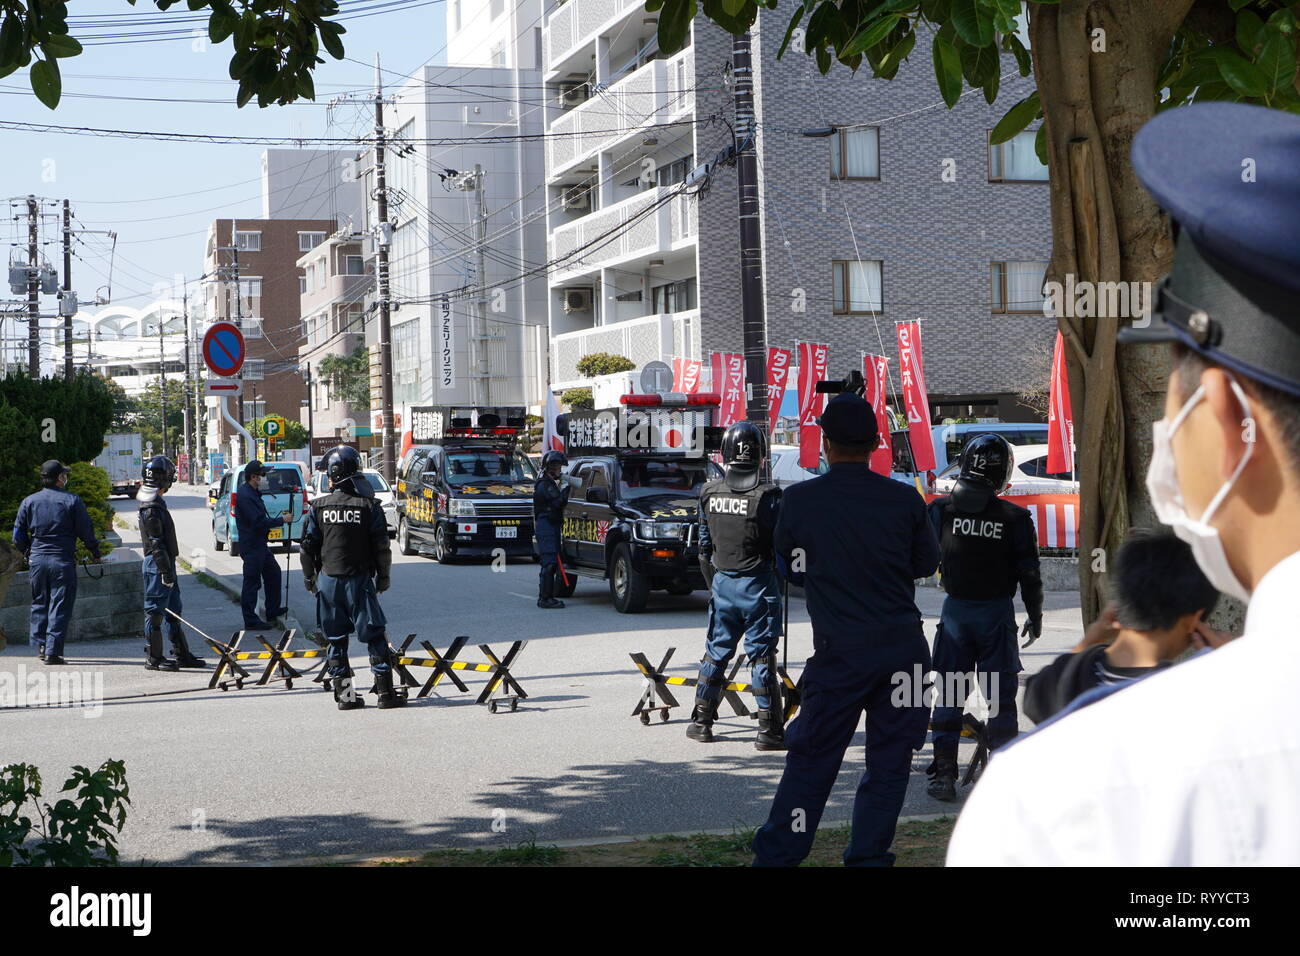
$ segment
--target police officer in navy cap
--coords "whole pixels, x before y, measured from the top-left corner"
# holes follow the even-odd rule
[[[1026,647],[1041,635],[1043,594],[1034,524],[1029,510],[998,497],[1007,485],[1014,459],[1011,445],[1001,436],[992,433],[974,436],[962,450],[959,476],[951,496],[934,499],[928,510],[940,544],[942,581],[946,595],[934,644],[935,708],[932,721],[934,756],[928,793],[939,801],[956,800],[957,760],[965,699],[977,685],[989,704],[988,745],[993,749],[1014,738],[1018,731],[1016,697],[1020,664],[1013,597],[1019,587],[1028,617],[1024,625]]]
[[[287,524],[282,516],[270,516],[262,498],[261,487],[266,479],[267,470],[260,460],[252,460],[244,467],[244,480],[236,494],[235,516],[243,568],[241,607],[245,630],[271,630],[275,619],[287,611],[279,605],[283,599],[281,572],[267,543],[269,530]],[[262,592],[266,619],[258,618],[256,608],[259,588]]]
[[[700,742],[713,741],[712,727],[725,680],[726,667],[744,638],[758,714],[758,730],[754,746],[759,750],[784,750],[784,715],[775,655],[782,635],[782,605],[772,546],[781,493],[774,483],[759,480],[766,455],[766,440],[762,430],[750,421],[738,421],[726,429],[721,446],[725,477],[707,483],[700,492],[699,561],[711,591],[706,651],[699,670],[694,713],[686,735]]]
[[[754,837],[755,865],[798,865],[808,854],[827,800],[859,722],[866,712],[866,766],[854,802],[851,839],[843,857],[846,865],[893,865],[890,847],[907,788],[913,752],[924,744],[928,714],[923,687],[898,698],[897,674],[908,681],[930,669],[930,653],[915,600],[914,580],[934,574],[940,552],[921,497],[912,487],[870,471],[869,458],[879,443],[875,412],[861,396],[845,391],[829,401],[819,421],[829,471],[785,489],[774,538],[774,549],[795,583],[804,584],[815,650],[802,672],[802,709],[786,731],[787,763],[768,820]]]
[[[348,659],[349,636],[354,632],[367,646],[379,709],[405,706],[406,698],[394,690],[389,643],[386,636],[386,617],[377,599],[390,585],[391,551],[384,512],[362,470],[356,449],[342,444],[325,453],[319,468],[329,476],[331,492],[311,502],[305,520],[300,559],[308,592],[316,595],[318,623],[328,640],[326,669],[339,711],[364,708],[364,700],[356,692]]]
[[[1223,645],[1222,635],[1206,635],[1198,656],[1142,680],[1088,691],[1060,716],[1000,752],[968,799],[949,846],[949,865],[1300,865],[1300,723],[1295,716],[1295,680],[1300,668],[1296,597],[1300,592],[1300,176],[1300,116],[1246,104],[1200,103],[1159,113],[1137,133],[1131,159],[1138,178],[1171,219],[1176,235],[1173,268],[1154,296],[1154,322],[1135,322],[1122,341],[1167,343],[1170,371],[1163,417],[1152,423],[1152,456],[1145,482],[1157,517],[1189,545],[1199,568],[1216,588],[1247,603],[1244,635]]]
[[[101,559],[88,511],[80,497],[66,490],[69,470],[58,460],[48,460],[40,468],[41,489],[23,500],[18,509],[13,530],[13,543],[27,558],[32,598],[30,616],[30,643],[37,648],[41,661],[47,665],[64,665],[63,648],[77,593],[76,540],[82,540],[95,563]]]

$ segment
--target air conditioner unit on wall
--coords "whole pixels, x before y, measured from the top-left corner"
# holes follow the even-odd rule
[[[589,97],[589,88],[586,82],[570,83],[561,84],[558,99],[558,103],[562,108],[573,107],[585,102]]]
[[[585,185],[565,188],[562,197],[562,208],[567,211],[589,210],[591,205],[590,187]]]
[[[590,311],[592,307],[593,289],[588,287],[586,288],[572,288],[564,290],[564,312],[569,313],[583,311]]]

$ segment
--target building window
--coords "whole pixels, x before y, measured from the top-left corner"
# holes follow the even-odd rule
[[[697,280],[694,277],[687,279],[651,287],[651,314],[672,313],[694,309],[697,305]]]
[[[360,255],[348,255],[345,259],[345,275],[364,275],[364,257]]]
[[[241,370],[241,374],[244,380],[249,381],[265,379],[265,359],[248,359],[244,364]]]
[[[493,44],[490,50],[490,65],[495,66],[505,66],[506,64],[504,45],[501,41]]]
[[[993,313],[1043,313],[1046,303],[1043,291],[1047,261],[995,261],[990,263],[990,272]]]
[[[877,260],[861,261],[833,260],[833,311],[837,314],[873,313],[883,311],[882,288],[882,262]]]
[[[396,403],[414,403],[420,401],[421,384],[420,371],[421,359],[419,345],[419,321],[407,321],[392,327],[392,362],[394,386],[392,399]]]
[[[239,280],[240,295],[246,300],[256,298],[260,298],[262,294],[262,279],[259,277],[246,277]]]
[[[879,164],[879,129],[874,127],[845,127],[837,129],[831,140],[831,178],[845,180],[876,180],[880,179]]]
[[[263,417],[266,412],[266,400],[248,400],[242,402],[243,414],[245,423],[249,423],[256,419]]]
[[[1048,182],[1048,167],[1039,161],[1035,147],[1036,131],[1028,130],[1018,134],[1007,142],[989,146],[989,182]]]
[[[305,275],[298,276],[298,281],[299,295],[307,293],[307,279]]]
[[[326,233],[322,232],[298,232],[298,248],[300,252],[306,252],[311,250],[324,241]]]
[[[256,231],[236,231],[234,234],[234,247],[240,251],[261,252],[260,232]]]

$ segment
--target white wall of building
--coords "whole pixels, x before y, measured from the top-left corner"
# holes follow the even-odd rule
[[[261,164],[262,186],[262,219],[335,219],[344,227],[351,216],[359,229],[363,216],[364,195],[353,153],[343,150],[270,149],[263,151]]]

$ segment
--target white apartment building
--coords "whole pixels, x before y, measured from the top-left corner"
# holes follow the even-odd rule
[[[542,39],[547,108],[546,178],[549,208],[549,325],[551,332],[551,384],[555,390],[580,383],[575,362],[591,352],[620,353],[638,364],[675,357],[700,357],[697,202],[680,185],[700,162],[695,113],[695,55],[693,45],[666,59],[658,52],[656,15],[646,13],[640,0],[567,0],[549,12]],[[725,126],[710,145],[711,153],[725,145]]]
[[[547,315],[545,187],[541,138],[545,117],[539,61],[543,0],[509,4],[496,0],[453,0],[448,6],[448,65],[425,66],[408,83],[390,92],[392,104],[385,107],[385,125],[392,137],[386,158],[391,238],[389,246],[394,404],[400,416],[403,405],[457,403],[539,405],[545,388]],[[367,324],[367,342],[376,344],[377,322]],[[372,202],[366,216],[373,218],[376,211]]]

